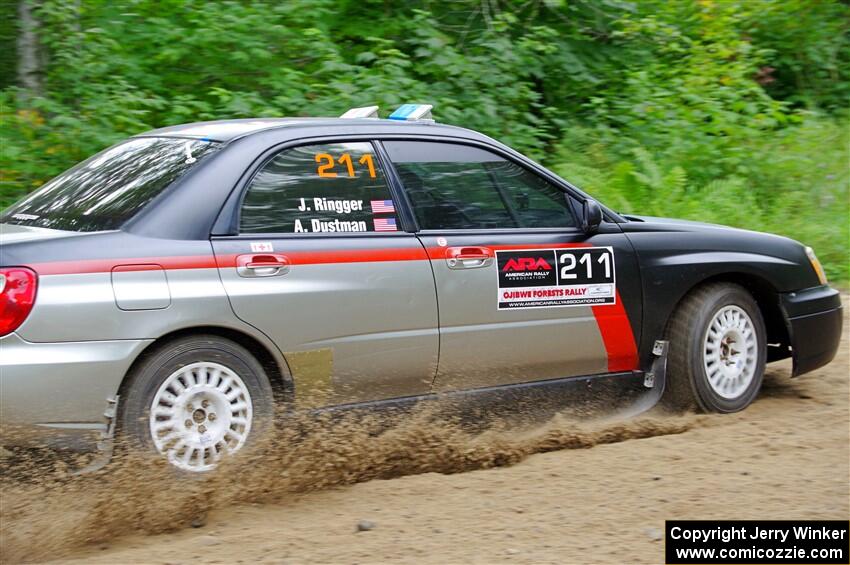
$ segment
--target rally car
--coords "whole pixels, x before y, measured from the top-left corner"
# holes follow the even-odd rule
[[[275,410],[411,402],[444,394],[483,394],[509,390],[572,388],[590,397],[613,388],[629,399],[648,392],[672,406],[719,412],[740,411],[757,397],[767,362],[793,357],[792,377],[814,370],[833,359],[841,334],[841,303],[811,249],[788,238],[700,223],[620,214],[507,146],[475,131],[434,123],[428,105],[404,105],[387,119],[376,119],[376,108],[355,109],[338,118],[246,119],[187,124],[145,132],[109,148],[64,173],[2,213],[0,259],[0,416],[4,443],[37,441],[86,447],[93,430],[105,443],[116,435],[160,454],[183,471],[204,471],[275,427],[269,425]]]

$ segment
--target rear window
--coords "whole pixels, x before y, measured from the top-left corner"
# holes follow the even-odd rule
[[[304,146],[284,150],[268,162],[253,179],[246,194],[241,213],[241,233],[280,233],[392,232],[398,231],[393,200],[371,142],[340,142],[327,144]]]
[[[135,138],[110,148],[94,156],[55,178],[40,189],[6,210],[0,217],[0,222],[4,223],[74,231],[94,231],[118,229],[160,193],[204,158],[218,149],[219,145],[214,142],[173,138]]]

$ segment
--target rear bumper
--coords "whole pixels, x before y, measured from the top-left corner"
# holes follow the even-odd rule
[[[106,427],[104,414],[109,398],[115,396],[124,376],[137,356],[152,341],[148,340],[131,340],[43,343],[27,342],[14,333],[0,339],[0,443],[4,445],[43,445],[80,450],[92,449]]]
[[[793,365],[793,376],[798,376],[824,366],[833,359],[839,347],[842,331],[843,312],[840,292],[825,285],[781,295],[781,303],[788,327],[792,349]]]

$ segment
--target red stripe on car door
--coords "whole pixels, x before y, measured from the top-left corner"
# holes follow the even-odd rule
[[[102,259],[70,261],[53,261],[29,265],[40,275],[84,274],[95,273],[107,273],[117,266],[122,266],[122,270],[128,271],[135,270],[147,270],[152,264],[158,265],[165,269],[188,269],[215,268],[216,264],[213,255],[198,256],[146,257]]]
[[[236,253],[216,257],[210,256],[147,257],[47,262],[30,265],[40,275],[75,274],[109,272],[116,266],[122,265],[122,269],[130,270],[137,265],[140,271],[155,264],[167,269],[234,268],[236,263]],[[591,307],[604,343],[608,359],[608,371],[615,372],[631,370],[638,368],[638,354],[633,332],[626,312],[618,293],[616,304]],[[304,251],[285,253],[294,265],[390,261],[403,261],[445,258],[445,247],[429,247],[426,255],[418,248],[395,248],[336,251]],[[495,250],[589,247],[587,243],[530,245],[526,244],[488,246]]]

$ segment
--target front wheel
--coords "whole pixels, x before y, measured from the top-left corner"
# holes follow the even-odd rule
[[[258,438],[269,428],[273,411],[273,393],[265,373],[259,362],[241,345],[217,336],[208,335],[181,338],[164,345],[147,357],[133,372],[121,400],[120,431],[130,445],[157,451],[179,470],[190,472],[201,472],[213,469],[224,456],[235,453]]]
[[[667,338],[670,342],[667,388],[664,399],[668,405],[677,409],[699,408],[711,412],[734,412],[746,408],[757,396],[761,386],[766,360],[766,332],[763,318],[755,300],[743,287],[728,283],[712,283],[696,289],[683,300],[668,324]]]

